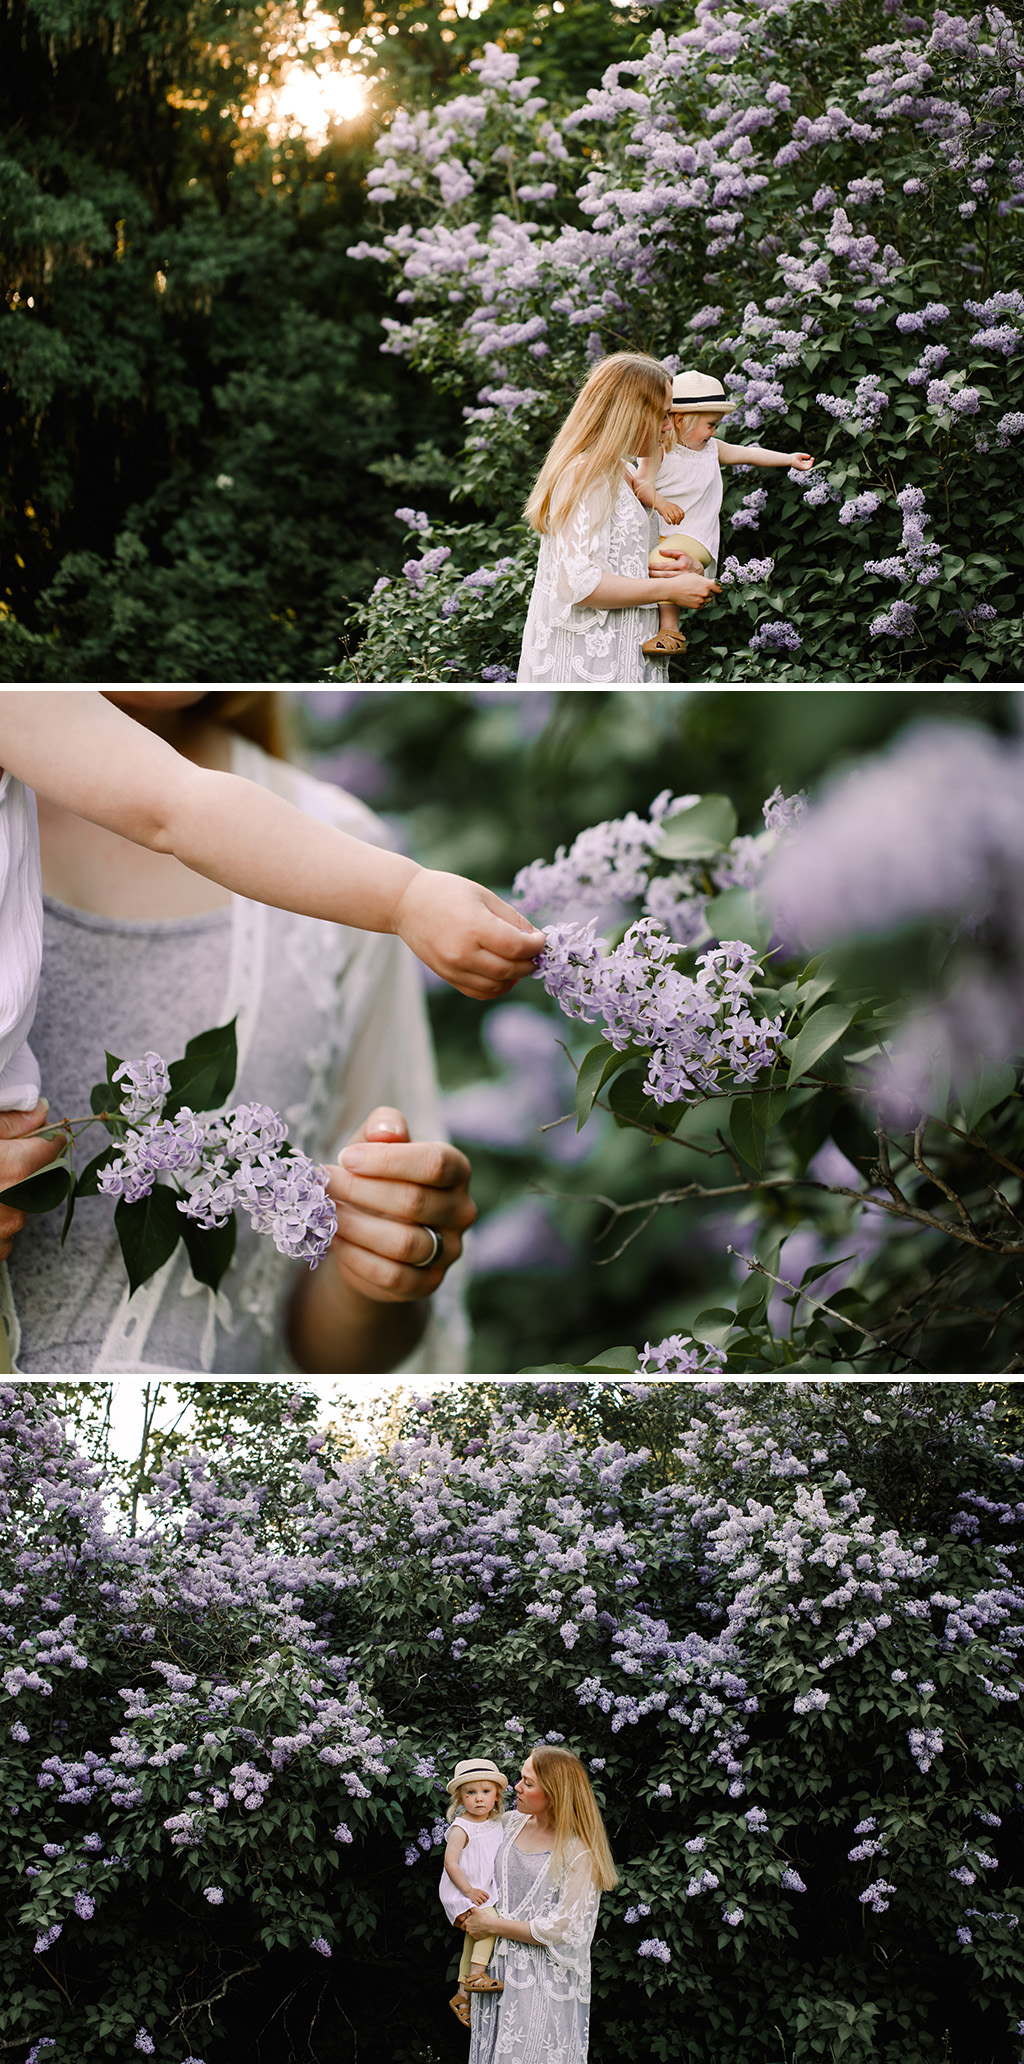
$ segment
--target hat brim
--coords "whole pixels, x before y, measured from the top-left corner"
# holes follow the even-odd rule
[[[700,414],[712,414],[723,415],[735,411],[739,404],[733,401],[693,400],[678,400],[673,398],[669,406],[672,411]]]

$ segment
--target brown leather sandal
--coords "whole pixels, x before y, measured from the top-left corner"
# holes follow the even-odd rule
[[[468,1992],[488,1992],[501,1993],[504,1988],[503,1981],[494,1977],[485,1969],[478,1976],[474,1976],[471,1972],[462,1982],[464,1990]]]
[[[669,631],[660,631],[656,635],[642,643],[641,650],[645,656],[663,656],[680,655],[686,652],[686,638],[680,633]]]
[[[463,2026],[468,2029],[471,2024],[471,2017],[470,2002],[461,1988],[449,2001],[450,2007]]]

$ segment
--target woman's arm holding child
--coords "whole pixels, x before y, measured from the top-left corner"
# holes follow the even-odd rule
[[[432,870],[321,823],[272,793],[233,775],[197,766],[95,692],[0,692],[0,764],[51,801],[144,847],[172,855],[188,868],[256,901],[370,931],[395,932],[437,973],[467,994],[481,999],[503,994],[528,971],[543,945],[543,935],[484,887],[454,875]]]

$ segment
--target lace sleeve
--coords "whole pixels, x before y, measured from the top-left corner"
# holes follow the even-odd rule
[[[564,620],[570,609],[584,603],[609,567],[612,499],[597,489],[575,502],[566,523],[550,534],[555,616]],[[600,611],[602,621],[606,612]]]
[[[555,1903],[543,1913],[530,1918],[530,1928],[536,1942],[548,1950],[556,1961],[574,1966],[589,1947],[596,1925],[600,1893],[594,1881],[590,1851],[581,1843],[560,1879],[555,1892]]]

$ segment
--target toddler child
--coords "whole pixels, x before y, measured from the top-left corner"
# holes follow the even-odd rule
[[[490,1759],[475,1758],[459,1762],[447,1789],[453,1799],[446,1816],[452,1827],[446,1844],[439,1890],[442,1903],[453,1925],[474,1906],[491,1906],[495,1892],[494,1865],[503,1834],[504,1811],[502,1801],[509,1782]],[[474,1941],[466,1936],[459,1965],[458,1990],[449,2003],[463,2025],[470,2026],[470,1996],[473,1991],[502,1991],[504,1985],[486,1970],[495,1940],[493,1935]]]
[[[661,540],[650,556],[649,571],[659,575],[689,567],[714,579],[719,548],[720,514],[723,496],[722,465],[812,469],[814,462],[810,454],[781,452],[755,446],[732,446],[715,437],[716,425],[738,405],[726,397],[721,383],[711,376],[688,370],[673,379],[670,423],[666,427],[661,460],[653,481],[654,459],[643,460],[636,480],[641,499],[658,513]],[[687,644],[679,629],[679,612],[676,604],[659,603],[659,633],[642,643],[643,654],[660,656],[684,652]]]
[[[425,964],[463,993],[482,1000],[503,994],[531,969],[545,939],[523,916],[479,884],[429,868],[330,827],[248,780],[195,765],[96,691],[0,691],[0,1111],[36,1112],[41,1080],[28,1040],[36,1005],[42,950],[42,896],[34,792],[146,848],[177,857],[185,866],[250,899],[367,931],[398,933]],[[0,1324],[0,1370],[8,1358]]]

